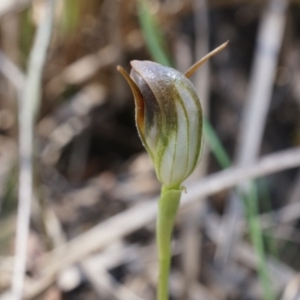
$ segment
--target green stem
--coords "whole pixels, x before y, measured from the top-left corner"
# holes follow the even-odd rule
[[[161,196],[158,205],[157,230],[157,245],[158,249],[159,269],[158,289],[157,294],[157,300],[168,300],[168,282],[170,269],[171,255],[171,238],[175,219],[178,208],[180,203],[181,191],[180,187],[172,189],[163,186],[161,192]]]

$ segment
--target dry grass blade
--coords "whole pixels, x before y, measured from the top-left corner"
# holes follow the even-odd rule
[[[23,73],[21,71],[5,54],[0,51],[0,71],[12,84],[16,89],[16,90],[20,92],[23,88],[24,87],[25,77]]]
[[[28,72],[25,83],[23,94],[20,99],[19,116],[19,123],[20,127],[19,136],[19,162],[20,166],[19,177],[19,202],[17,222],[16,248],[15,255],[16,257],[14,271],[12,289],[12,299],[17,300],[22,299],[24,279],[26,264],[27,242],[28,238],[30,215],[31,201],[33,194],[32,186],[33,176],[33,164],[32,159],[34,138],[33,136],[35,116],[39,105],[40,97],[40,87],[43,67],[45,63],[46,51],[50,40],[55,0],[48,0],[44,18],[38,29],[34,45],[31,52],[29,61]]]
[[[19,10],[29,5],[31,1],[32,0],[8,0],[6,1],[1,1],[0,4],[0,17],[5,14],[9,13],[14,10]]]
[[[287,1],[281,0],[271,0],[263,17],[258,39],[256,52],[249,86],[248,97],[244,111],[244,115],[242,119],[241,130],[238,141],[239,141],[237,152],[237,163],[252,163],[257,157],[259,153],[262,137],[264,130],[268,110],[271,99],[274,81],[280,48],[282,43],[285,26]]]

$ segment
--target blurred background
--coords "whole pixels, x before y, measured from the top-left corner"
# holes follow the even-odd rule
[[[133,98],[128,85],[116,70],[116,65],[122,65],[129,73],[131,60],[153,60],[183,72],[210,51],[229,40],[228,47],[199,69],[191,79],[199,95],[206,119],[204,124],[205,148],[201,165],[188,181],[187,186],[196,187],[201,178],[235,165],[244,166],[254,165],[261,156],[299,146],[300,140],[300,1],[274,0],[126,0],[62,0],[56,2],[52,35],[42,79],[42,92],[34,129],[34,192],[28,246],[24,299],[61,299],[146,300],[155,299],[157,268],[155,242],[155,200],[161,190],[151,162],[140,141],[135,127]],[[296,167],[204,197],[197,197],[178,215],[173,241],[173,257],[170,284],[171,299],[220,300],[231,299],[300,300],[300,204],[300,173]],[[18,102],[26,76],[28,61],[36,30],[43,19],[45,0],[0,0],[0,300],[10,288],[13,273],[18,193]]]

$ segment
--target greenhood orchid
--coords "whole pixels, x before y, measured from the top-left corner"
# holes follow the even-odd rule
[[[157,63],[149,61],[131,61],[132,70],[129,75],[122,67],[118,66],[118,70],[125,78],[130,86],[134,96],[136,109],[136,124],[140,137],[154,164],[157,177],[162,184],[161,196],[158,205],[157,230],[157,242],[159,262],[159,276],[157,292],[157,300],[168,300],[168,279],[170,267],[171,253],[170,241],[175,218],[179,206],[183,181],[192,173],[199,163],[203,145],[202,140],[202,111],[200,102],[192,83],[188,78],[208,59],[222,50],[227,46],[227,42],[208,54],[199,61],[183,74],[172,68],[163,66]]]
[[[153,161],[157,176],[161,183],[167,187],[177,187],[188,177],[198,164],[200,156],[202,144],[202,112],[200,102],[193,86],[189,79],[178,71],[172,68],[163,66],[157,63],[149,61],[131,61],[132,70],[129,77],[123,69],[119,69],[129,83],[134,95],[136,107],[136,122],[139,134],[144,145]]]

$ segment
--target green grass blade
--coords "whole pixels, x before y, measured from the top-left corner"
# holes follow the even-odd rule
[[[139,21],[144,35],[147,46],[154,60],[163,65],[168,66],[173,66],[170,59],[166,52],[161,33],[160,29],[157,24],[153,17],[149,12],[149,9],[145,1],[141,0],[138,0],[137,3]]]
[[[251,181],[247,194],[242,195],[242,199],[244,199],[245,207],[250,234],[250,237],[259,261],[258,264],[258,275],[263,288],[264,298],[266,300],[271,300],[275,299],[273,292],[272,285],[269,278],[269,275],[266,263],[266,258],[264,245],[264,241],[261,228],[259,221],[257,217],[259,213],[258,206],[258,200],[257,187],[255,183]]]
[[[212,152],[220,166],[225,169],[226,168],[230,167],[231,163],[230,157],[229,156],[219,139],[217,135],[210,122],[205,118],[204,119],[203,128],[205,137],[207,140]]]

